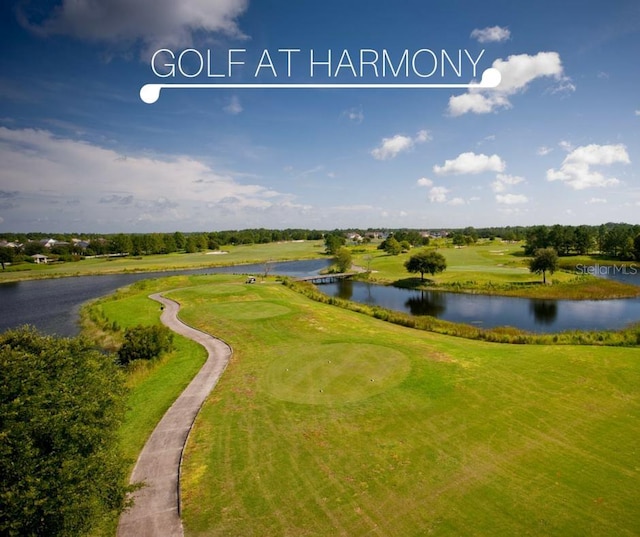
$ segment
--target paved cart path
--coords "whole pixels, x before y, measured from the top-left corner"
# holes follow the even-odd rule
[[[152,433],[139,456],[131,477],[131,483],[145,482],[145,486],[134,494],[134,506],[121,516],[117,533],[118,537],[179,537],[184,535],[180,515],[180,494],[179,485],[181,458],[189,432],[201,406],[225,370],[232,353],[231,348],[221,340],[186,325],[177,318],[179,304],[158,294],[154,294],[149,297],[165,305],[160,321],[173,331],[199,343],[208,350],[208,359],[187,387],[164,415]]]

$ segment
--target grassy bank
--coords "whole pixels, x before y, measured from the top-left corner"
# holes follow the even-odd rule
[[[195,375],[206,359],[206,352],[201,346],[176,334],[173,351],[154,361],[132,364],[126,371],[128,392],[125,420],[120,431],[120,443],[123,454],[132,470],[139,453],[159,420]],[[164,279],[160,281],[144,280],[86,305],[81,312],[81,320],[83,335],[92,339],[108,350],[116,350],[121,343],[124,329],[137,325],[159,324],[160,311],[158,303],[148,298],[149,294],[164,289],[189,285],[190,279],[184,276]],[[103,521],[102,527],[96,536],[104,537],[116,535],[117,519]]]
[[[577,330],[551,334],[543,334],[531,333],[512,327],[481,328],[469,324],[446,321],[430,316],[413,315],[376,306],[371,306],[327,295],[321,292],[311,283],[285,279],[284,284],[291,289],[317,302],[331,305],[410,328],[469,339],[502,343],[548,345],[553,344],[576,345],[640,346],[640,324],[621,330],[610,330],[588,331]]]
[[[182,253],[136,257],[104,258],[85,259],[75,262],[44,264],[25,263],[13,266],[8,266],[6,270],[0,272],[0,283],[31,279],[35,279],[134,272],[151,272],[171,270],[178,270],[258,263],[264,264],[267,259],[269,262],[318,258],[324,255],[324,246],[322,241],[305,241],[233,246],[225,247],[224,253],[211,251],[188,254]]]
[[[640,287],[596,277],[590,274],[576,274],[575,265],[587,266],[598,262],[586,256],[579,258],[563,258],[562,263],[569,263],[570,270],[561,270],[546,278],[553,285],[543,285],[541,276],[530,273],[520,244],[491,242],[462,248],[442,248],[438,250],[447,259],[447,270],[422,282],[406,271],[404,264],[413,253],[409,252],[396,256],[391,256],[372,247],[355,255],[354,263],[372,272],[362,277],[379,284],[422,289],[432,289],[456,292],[546,299],[595,300],[640,296]]]

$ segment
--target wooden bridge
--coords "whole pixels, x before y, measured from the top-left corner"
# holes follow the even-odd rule
[[[356,272],[348,272],[346,273],[320,274],[318,275],[297,278],[297,281],[304,281],[314,283],[333,283],[341,279],[349,278],[359,273]]]

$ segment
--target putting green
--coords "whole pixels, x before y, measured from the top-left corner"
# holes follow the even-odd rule
[[[403,353],[388,347],[372,344],[344,343],[332,343],[310,348],[300,347],[276,359],[271,363],[263,380],[263,387],[272,397],[291,402],[309,404],[330,404],[357,401],[383,392],[400,383],[410,371],[410,361]]]
[[[287,314],[291,311],[289,307],[268,301],[248,301],[246,302],[237,302],[221,303],[213,305],[210,308],[214,315],[236,320],[255,320],[275,317]]]

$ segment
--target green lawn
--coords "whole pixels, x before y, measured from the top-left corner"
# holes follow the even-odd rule
[[[203,406],[189,440],[182,471],[183,519],[187,536],[265,535],[316,536],[521,535],[632,536],[640,525],[640,470],[637,441],[640,436],[640,349],[595,347],[500,345],[416,331],[312,301],[274,282],[246,286],[243,276],[219,275],[172,278],[137,284],[95,305],[109,321],[124,327],[142,322],[157,322],[160,308],[145,296],[162,288],[183,305],[181,316],[187,322],[225,339],[234,349],[233,357],[218,386]],[[205,352],[178,337],[176,351],[151,367],[130,373],[129,411],[120,438],[131,462],[157,421],[202,363]]]
[[[183,515],[187,535],[398,535],[635,535],[640,523],[640,479],[637,446],[640,430],[640,350],[615,348],[497,345],[417,332],[329,306],[313,303],[279,285],[244,286],[241,279],[227,278],[223,295],[215,292],[216,282],[169,293],[183,304],[182,318],[227,340],[234,348],[233,359],[214,393],[205,404],[191,436],[183,466]],[[238,288],[231,294],[230,282]]]
[[[173,270],[228,265],[255,263],[262,263],[266,260],[278,261],[316,258],[324,255],[324,241],[305,241],[233,246],[225,246],[222,251],[229,253],[203,252],[189,254],[181,253],[136,257],[86,259],[76,262],[40,264],[25,263],[9,267],[0,273],[0,283],[27,279],[130,272]]]
[[[600,299],[638,296],[640,292],[638,287],[610,280],[606,280],[589,275],[576,275],[572,267],[569,271],[558,270],[553,275],[547,274],[547,282],[553,281],[553,285],[542,286],[542,276],[530,273],[521,243],[504,243],[497,240],[459,248],[450,247],[437,249],[447,260],[447,267],[445,271],[434,276],[428,275],[424,276],[429,280],[426,285],[452,291],[552,299]],[[415,287],[421,275],[408,273],[404,265],[414,250],[394,257],[369,245],[366,252],[359,253],[354,258],[355,264],[373,271],[369,279],[385,284],[392,283]],[[579,261],[585,265],[589,264],[589,258],[582,256]],[[572,258],[560,258],[567,265],[567,260]],[[596,264],[596,260],[590,262]]]

